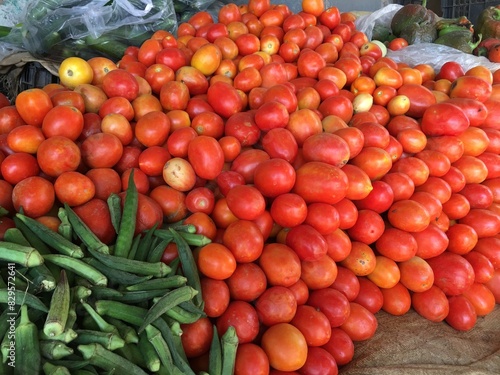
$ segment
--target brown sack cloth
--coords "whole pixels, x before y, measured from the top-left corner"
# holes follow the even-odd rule
[[[339,370],[339,374],[344,375],[450,375],[454,374],[465,375],[500,375],[500,306],[496,305],[496,310],[484,317],[478,317],[476,325],[472,330],[465,332],[457,331],[444,322],[438,323],[430,322],[419,315],[412,309],[403,316],[393,316],[381,311],[376,314],[379,323],[377,331],[370,340],[355,343],[355,352],[353,360]]]

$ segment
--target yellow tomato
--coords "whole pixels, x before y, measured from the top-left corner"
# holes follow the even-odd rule
[[[220,48],[214,44],[210,43],[202,46],[193,54],[191,61],[191,66],[194,67],[200,71],[205,75],[208,76],[212,74],[216,71],[220,64],[222,59],[222,54]]]
[[[81,84],[89,84],[92,82],[94,74],[92,67],[87,61],[79,57],[69,57],[62,61],[58,70],[60,82],[65,86],[72,89]]]

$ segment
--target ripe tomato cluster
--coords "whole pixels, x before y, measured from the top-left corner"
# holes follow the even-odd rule
[[[217,23],[208,12],[200,11],[179,26],[177,37],[160,29],[139,47],[129,47],[120,62],[101,57],[86,61],[76,58],[65,62],[61,83],[24,91],[0,109],[0,205],[11,212],[20,210],[54,228],[58,226],[57,209],[62,202],[69,204],[106,244],[113,240],[114,233],[105,199],[112,193],[124,193],[132,169],[139,194],[136,233],[160,223],[191,222],[213,242],[193,250],[201,278],[206,317],[183,327],[182,343],[194,369],[206,370],[212,336],[234,325],[239,339],[235,374],[334,374],[354,357],[354,342],[371,338],[376,331],[378,310],[401,316],[412,308],[428,320],[445,321],[458,330],[469,330],[500,301],[500,98],[500,74],[479,66],[466,71],[452,61],[436,71],[428,64],[413,66],[395,62],[355,27],[354,16],[335,7],[325,9],[322,0],[304,0],[302,12],[294,13],[285,5],[271,5],[269,0],[250,0],[244,5],[226,4],[219,10]],[[166,247],[162,261],[169,263],[178,256],[174,244]],[[13,226],[6,215],[2,226]]]

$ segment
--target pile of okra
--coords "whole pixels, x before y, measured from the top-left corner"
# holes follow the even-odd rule
[[[135,222],[138,206],[138,193],[131,173],[123,207],[119,195],[113,194],[107,199],[112,221],[117,234],[114,244],[106,245],[94,234],[72,208],[65,204],[58,209],[60,224],[57,232],[20,212],[13,217],[17,227],[8,229],[0,246],[0,309],[1,374],[46,375],[69,374],[80,375],[113,374],[141,375],[150,374],[173,374],[196,375],[190,367],[181,343],[182,325],[192,323],[204,316],[200,282],[191,247],[203,246],[211,241],[206,237],[197,233],[194,226],[180,223],[156,226],[140,234],[135,234]],[[231,326],[220,338],[215,328],[209,356],[209,375],[232,375],[238,341],[235,331]],[[178,250],[178,258],[168,265],[160,261],[164,250],[170,242],[174,242]]]

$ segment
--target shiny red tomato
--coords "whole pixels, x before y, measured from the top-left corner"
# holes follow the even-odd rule
[[[12,192],[12,202],[15,210],[19,213],[21,206],[25,215],[35,218],[47,214],[52,208],[55,202],[55,192],[53,184],[45,178],[38,176],[32,176],[21,181],[14,186]]]
[[[263,195],[256,187],[248,185],[236,185],[228,191],[226,196],[228,208],[237,217],[244,220],[254,220],[265,211],[265,200]]]
[[[15,103],[16,108],[20,116],[25,123],[36,126],[41,126],[45,116],[53,107],[49,94],[39,88],[33,88],[21,92],[16,96]]]
[[[426,260],[431,267],[434,273],[434,284],[442,290],[448,296],[455,296],[461,294],[473,284],[474,280],[474,271],[470,263],[461,256],[453,253],[445,252],[437,256]]]
[[[448,298],[449,304],[449,312],[445,319],[448,324],[455,329],[461,331],[468,331],[472,329],[475,325],[477,321],[477,315],[474,307],[472,303],[463,295],[456,295]]]
[[[332,288],[324,288],[311,291],[308,299],[307,304],[322,312],[328,319],[332,328],[339,327],[344,324],[350,315],[350,304],[344,294]]]
[[[296,180],[296,175],[295,170],[289,162],[280,158],[274,158],[272,159],[266,160],[257,165],[254,172],[254,186],[266,197],[275,197],[282,194],[290,192],[294,185]]]
[[[350,313],[347,320],[339,327],[346,332],[353,341],[362,341],[370,339],[375,333],[378,327],[378,321],[374,314],[360,304],[354,302],[350,302]]]
[[[420,292],[416,292],[412,294],[412,306],[418,314],[433,322],[441,322],[446,318],[449,312],[449,305],[447,297],[441,289],[433,285],[427,290]]]
[[[348,185],[347,177],[341,169],[332,165],[321,162],[307,162],[296,171],[296,181],[293,192],[303,197],[307,203],[320,202],[334,204],[344,198],[347,191]]]

